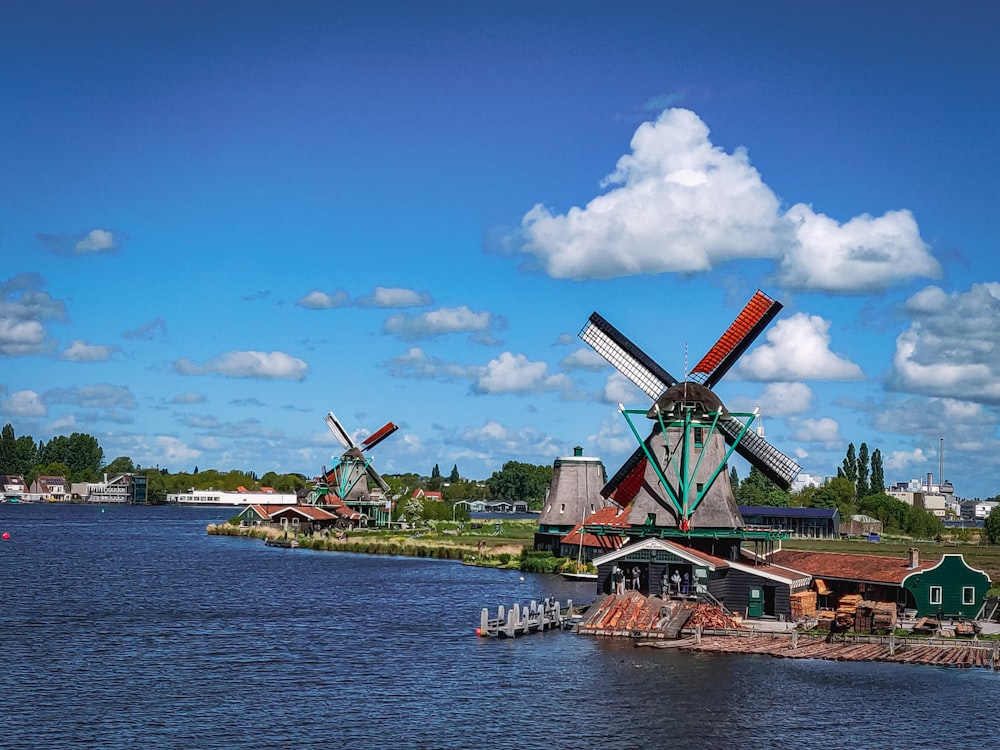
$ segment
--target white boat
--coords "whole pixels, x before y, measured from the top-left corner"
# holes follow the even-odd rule
[[[595,581],[599,578],[597,573],[581,572],[564,572],[560,574],[565,580],[576,581]]]
[[[580,539],[576,564],[574,572],[562,572],[561,575],[565,580],[578,581],[595,581],[599,578],[597,573],[588,572],[582,558],[583,554],[583,544],[585,536],[584,518],[581,523],[578,533]]]

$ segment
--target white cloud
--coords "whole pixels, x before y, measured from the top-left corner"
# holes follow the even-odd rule
[[[941,276],[940,264],[929,254],[927,246],[920,237],[918,226],[911,213],[905,210],[890,211],[877,219],[865,214],[841,224],[803,204],[791,206],[785,216],[794,226],[796,241],[792,251],[781,258],[778,271],[778,280],[789,288],[847,294],[880,291],[904,278]]]
[[[838,422],[831,418],[826,417],[818,419],[807,418],[790,420],[794,428],[791,440],[809,443],[819,443],[825,446],[834,447],[841,445],[843,441],[840,436]]]
[[[918,448],[911,451],[894,451],[884,458],[883,465],[885,470],[900,471],[905,469],[913,465],[924,465],[928,462],[928,458],[922,449]]]
[[[759,398],[759,403],[762,414],[766,417],[781,417],[808,411],[812,405],[813,393],[812,389],[804,383],[796,382],[777,382],[768,384],[763,390]]]
[[[174,368],[178,373],[186,375],[217,374],[232,378],[278,379],[304,380],[309,366],[300,359],[279,351],[267,352],[233,350],[207,361],[201,366],[185,358],[175,361]]]
[[[452,333],[472,333],[488,331],[493,323],[493,316],[488,312],[473,312],[467,305],[455,308],[444,308],[415,315],[402,313],[391,316],[383,323],[383,332],[399,336],[403,339],[414,339]]]
[[[557,278],[590,279],[645,274],[706,272],[725,262],[743,258],[775,260],[781,282],[794,289],[847,293],[880,290],[914,276],[940,276],[940,267],[930,254],[909,211],[891,211],[880,217],[861,215],[841,224],[801,203],[782,213],[780,201],[751,164],[745,148],[729,153],[711,143],[707,126],[693,111],[669,108],[654,122],[642,123],[631,140],[631,153],[621,156],[613,173],[602,183],[612,189],[591,199],[584,208],[572,207],[564,214],[555,214],[539,203],[522,218],[523,251],[535,256],[548,275]]]
[[[370,296],[359,298],[356,302],[357,306],[367,307],[390,308],[421,306],[430,304],[433,300],[429,294],[405,288],[391,287],[376,287]]]
[[[643,408],[651,403],[649,397],[630,380],[616,371],[608,377],[599,398],[603,402],[614,405],[621,403],[628,407],[638,404]]]
[[[39,274],[18,274],[0,283],[0,355],[16,356],[41,354],[51,347],[44,321],[65,319],[65,303],[50,297],[46,292],[38,291],[44,281]]]
[[[581,348],[564,357],[560,364],[565,370],[584,370],[597,371],[605,369],[609,366],[607,361],[601,356],[592,350]]]
[[[905,308],[913,317],[911,326],[897,337],[892,372],[889,379],[891,386],[900,391],[955,398],[983,403],[1000,404],[1000,327],[996,324],[1000,316],[1000,283],[974,283],[967,292],[947,293],[931,285],[907,300]]]
[[[53,254],[70,257],[76,256],[106,254],[115,253],[120,249],[122,242],[122,236],[106,229],[100,228],[95,228],[86,233],[50,234],[39,234],[35,237]]]
[[[791,317],[779,321],[766,332],[767,344],[759,344],[741,358],[737,367],[737,373],[742,377],[750,380],[771,381],[790,381],[806,379],[821,380],[860,380],[866,377],[858,365],[837,355],[830,351],[829,321],[817,316],[811,316],[805,313],[799,313]]]
[[[155,448],[152,453],[161,458],[157,459],[158,464],[162,463],[181,464],[197,459],[202,455],[202,451],[191,447],[175,437],[167,436],[156,436],[153,441]]]
[[[645,273],[708,271],[719,263],[736,258],[761,257],[762,249],[774,257],[774,228],[780,203],[770,189],[765,186],[743,150],[730,155],[710,143],[708,127],[692,112],[678,108],[664,111],[655,123],[643,123],[631,138],[632,153],[620,157],[615,171],[604,180],[615,188],[591,200],[584,209],[573,207],[564,215],[555,215],[539,204],[523,217],[522,227],[526,240],[525,250],[537,256],[550,276],[558,278],[606,278]]]
[[[309,309],[329,309],[344,306],[349,300],[346,290],[337,290],[331,294],[314,289],[296,301],[296,305]]]
[[[11,393],[8,398],[0,400],[0,407],[5,415],[13,417],[38,417],[47,415],[47,409],[38,393],[32,390],[22,390]]]
[[[96,254],[117,251],[119,244],[112,232],[102,229],[93,229],[84,237],[75,243],[74,247],[76,254]]]
[[[597,456],[622,456],[629,455],[639,446],[635,437],[627,427],[627,423],[617,409],[613,414],[602,419],[597,434],[589,438],[588,442],[594,449]],[[617,470],[617,466],[605,466],[612,474]]]
[[[117,347],[104,345],[91,345],[80,339],[75,339],[65,349],[60,356],[61,359],[77,362],[88,362],[103,361],[109,359],[113,352],[117,350]]]
[[[475,368],[465,367],[445,361],[439,358],[428,356],[420,347],[411,347],[407,352],[394,358],[387,363],[387,370],[392,376],[421,379],[434,379],[451,380],[457,378],[474,377]]]
[[[472,385],[472,392],[485,394],[516,393],[535,393],[555,390],[568,389],[572,384],[564,374],[549,375],[547,363],[541,362],[530,362],[524,354],[515,355],[509,352],[504,352],[496,359],[490,361],[474,381]]]

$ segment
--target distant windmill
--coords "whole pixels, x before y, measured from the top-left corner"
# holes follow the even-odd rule
[[[327,472],[324,466],[323,477],[327,492],[331,493],[341,502],[349,504],[348,498],[366,503],[369,499],[369,480],[384,493],[389,491],[389,487],[372,465],[372,458],[364,454],[388,437],[399,428],[391,420],[358,444],[354,441],[333,412],[329,412],[325,418],[327,425],[344,450],[337,464]]]
[[[743,528],[725,466],[734,451],[785,490],[802,468],[750,428],[756,414],[737,414],[729,412],[712,389],[779,312],[783,305],[758,290],[720,339],[696,365],[684,383],[677,380],[595,311],[579,336],[654,401],[648,412],[629,410],[619,405],[640,445],[600,492],[622,506],[630,505],[629,525],[648,529],[650,533],[711,533],[715,530]],[[652,431],[644,440],[629,416],[643,413],[654,422]]]

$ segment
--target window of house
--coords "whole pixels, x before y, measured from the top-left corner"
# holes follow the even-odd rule
[[[696,447],[703,447],[703,428],[699,427],[693,428],[693,433],[694,443]]]
[[[292,519],[292,525],[296,526],[299,525],[300,519],[296,517]]]
[[[976,596],[974,587],[963,587],[963,592],[962,597],[963,605],[971,605],[975,604]]]
[[[696,492],[700,494],[703,491],[704,487],[704,483],[696,483]]]
[[[929,603],[933,605],[940,605],[942,602],[942,586],[929,586]]]
[[[560,506],[560,513],[564,513],[565,511],[565,503],[562,503]]]

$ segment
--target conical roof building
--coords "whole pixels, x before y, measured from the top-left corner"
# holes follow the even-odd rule
[[[536,550],[549,550],[559,556],[561,538],[592,514],[612,503],[599,493],[607,481],[605,467],[599,458],[584,456],[582,447],[576,445],[573,456],[555,458],[551,483],[538,522],[534,545]]]

